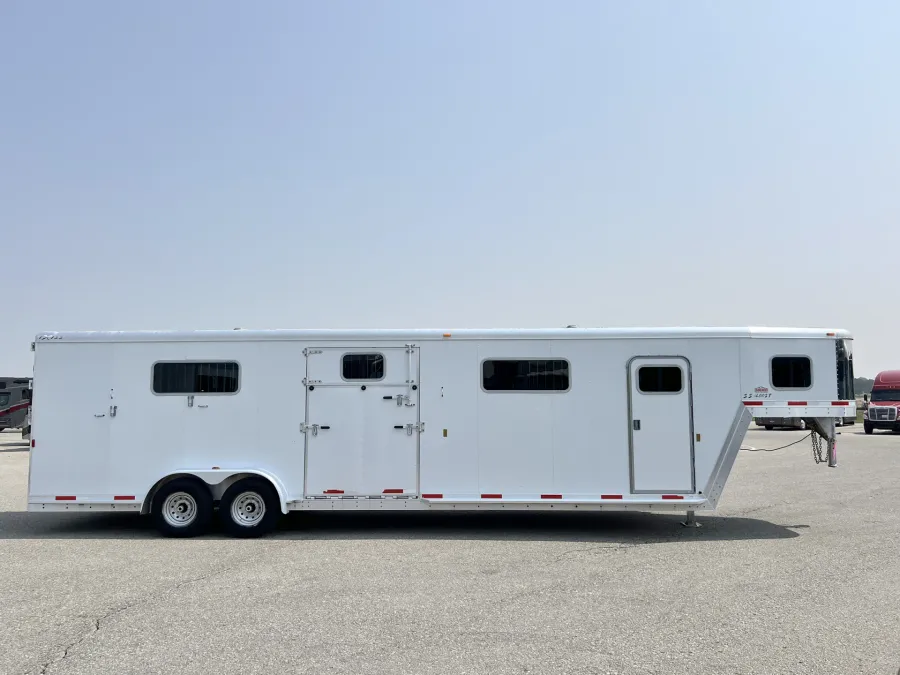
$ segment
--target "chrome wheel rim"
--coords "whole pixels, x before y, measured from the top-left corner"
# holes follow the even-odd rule
[[[266,507],[264,499],[257,493],[248,491],[240,494],[232,501],[231,510],[231,516],[233,521],[238,524],[244,526],[255,526],[262,520],[266,512]]]
[[[184,527],[188,525],[196,519],[198,510],[197,503],[193,496],[186,492],[177,492],[167,497],[163,505],[162,512],[164,519],[168,525],[175,527]]]

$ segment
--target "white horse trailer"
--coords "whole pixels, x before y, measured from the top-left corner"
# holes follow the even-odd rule
[[[569,329],[523,330],[271,330],[43,333],[36,337],[28,511],[133,511],[151,515],[164,535],[185,536],[201,533],[216,516],[231,535],[252,536],[271,531],[281,514],[293,510],[644,510],[693,512],[715,509],[751,419],[755,416],[803,417],[811,428],[815,459],[836,466],[834,418],[855,414],[855,398],[843,396],[852,367],[851,336],[845,331],[825,329],[715,328]]]

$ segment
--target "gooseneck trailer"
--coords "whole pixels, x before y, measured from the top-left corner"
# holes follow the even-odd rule
[[[851,334],[843,330],[754,328],[656,328],[610,329],[569,328],[504,330],[271,330],[120,332],[48,332],[35,337],[28,511],[133,511],[150,515],[165,535],[190,536],[203,532],[215,516],[235,536],[256,536],[271,531],[281,514],[294,510],[640,510],[693,512],[715,510],[752,417],[800,417],[807,420],[819,461],[836,466],[834,419],[854,413]]]

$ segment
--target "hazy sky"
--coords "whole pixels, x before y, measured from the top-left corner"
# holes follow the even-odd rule
[[[670,2],[469,0],[446,3],[415,1],[38,2],[0,1],[0,239],[4,285],[0,375],[31,373],[30,341],[41,330],[272,327],[472,327],[674,325],[782,325],[842,327],[854,332],[857,375],[900,366],[900,295],[895,295],[900,251],[900,87],[900,2]]]

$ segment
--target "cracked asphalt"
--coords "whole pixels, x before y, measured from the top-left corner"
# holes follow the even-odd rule
[[[864,436],[860,425],[842,430],[837,470],[814,464],[810,442],[768,452],[806,433],[751,430],[736,465],[716,516],[700,516],[701,529],[682,528],[678,516],[659,514],[290,514],[273,537],[245,542],[216,534],[189,541],[161,539],[144,519],[130,514],[25,514],[28,450],[14,433],[0,436],[0,674],[292,673],[613,673],[617,674],[776,673],[897,674],[900,661],[900,435]]]

